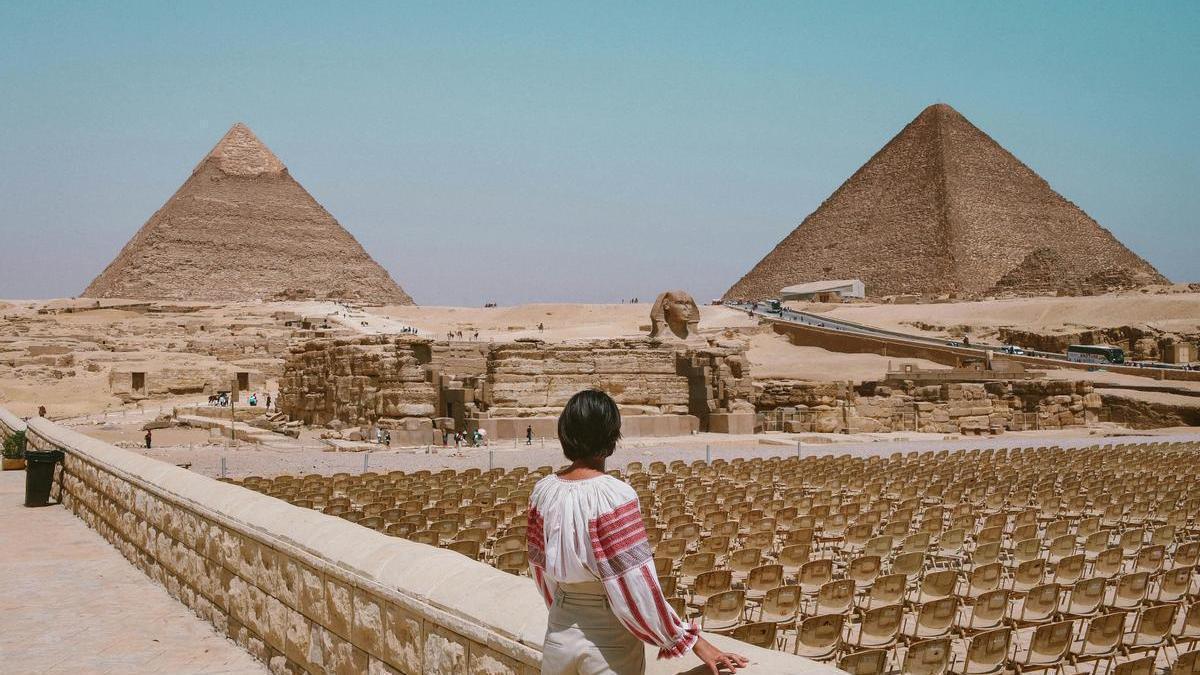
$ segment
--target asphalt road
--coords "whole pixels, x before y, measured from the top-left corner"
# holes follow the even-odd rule
[[[980,343],[964,344],[960,342],[892,331],[832,318],[816,314],[792,310],[785,308],[777,312],[747,304],[726,303],[731,307],[745,311],[765,318],[792,323],[866,335],[889,340],[898,340],[944,347],[953,347],[976,352],[982,359],[989,350],[1002,355],[1004,345],[993,345]],[[1060,362],[1071,362],[1065,354],[1029,350],[1023,350],[1023,356]],[[1159,364],[1142,364],[1142,368],[1182,370],[1178,366]],[[1125,366],[1136,366],[1137,364],[1128,361]]]

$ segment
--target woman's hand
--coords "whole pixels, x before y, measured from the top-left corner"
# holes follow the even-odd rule
[[[749,662],[747,658],[734,653],[721,651],[703,638],[699,638],[693,648],[693,653],[705,663],[712,675],[721,675],[722,670],[731,672],[746,666]]]

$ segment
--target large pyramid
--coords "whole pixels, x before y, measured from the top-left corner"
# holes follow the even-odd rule
[[[1057,277],[1059,289],[1094,291],[1102,280],[1122,279],[1126,285],[1165,282],[1156,269],[1124,246],[1083,211],[1053,190],[1049,184],[950,106],[938,103],[925,109],[851,177],[725,294],[726,299],[760,300],[778,296],[780,288],[804,282],[852,278],[862,279],[870,297],[907,293],[985,293],[1019,289],[1013,277],[1022,275],[1021,267],[1034,271],[1050,260],[1061,265]]]
[[[178,191],[145,223],[114,260],[84,291],[84,297],[226,301],[297,299],[334,299],[386,304],[413,304],[412,300],[354,239],[289,173],[286,167],[244,124],[235,124],[195,169]]]

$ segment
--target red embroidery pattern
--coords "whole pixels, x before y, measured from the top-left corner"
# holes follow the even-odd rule
[[[608,579],[618,576],[643,564],[652,559],[652,552],[649,545],[637,500],[635,499],[618,507],[611,512],[600,516],[589,522],[589,529],[593,550],[597,559],[598,571],[602,579]]]
[[[536,507],[530,506],[527,521],[527,551],[529,564],[545,569],[544,534],[544,520]]]

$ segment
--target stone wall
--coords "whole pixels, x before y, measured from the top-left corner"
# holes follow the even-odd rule
[[[63,449],[66,457],[52,494],[174,597],[268,665],[274,673],[369,673],[531,675],[539,671],[546,616],[544,605],[530,578],[507,574],[453,552],[400,539],[120,449],[39,418],[29,422],[29,443],[37,449]],[[782,653],[754,648],[719,636],[705,636],[752,659],[748,673],[837,673],[834,669]],[[661,675],[696,666],[695,658],[658,662],[650,658],[648,673]]]
[[[419,421],[432,429],[489,427],[490,434],[518,427],[522,438],[526,427],[520,419],[556,417],[572,394],[589,387],[599,387],[613,396],[626,416],[693,416],[704,429],[711,415],[741,415],[752,421],[750,368],[741,343],[718,343],[710,345],[673,344],[653,339],[617,339],[551,343],[534,340],[462,345],[412,337],[373,336],[348,340],[315,340],[293,347],[280,382],[279,409],[310,425],[402,427]],[[676,428],[693,429],[687,421],[670,420],[660,424],[640,420],[628,425],[632,436],[643,428],[658,436]],[[485,420],[517,420],[493,425]]]
[[[280,380],[279,409],[308,425],[367,426],[385,420],[401,420],[405,418],[432,418],[437,412],[438,394],[430,379],[428,365],[431,361],[430,340],[411,337],[370,336],[351,339],[313,340],[293,347],[285,365],[284,375]]]
[[[755,403],[758,410],[767,411],[779,408],[803,406],[812,407],[821,405],[830,406],[836,405],[838,401],[846,399],[850,391],[848,383],[830,382],[815,382],[799,380],[761,380],[754,383]]]
[[[609,393],[619,404],[629,406],[652,406],[664,413],[687,413],[689,401],[688,377],[678,372],[675,355],[676,351],[672,346],[647,340],[605,340],[607,341],[552,344],[541,342],[517,342],[498,344],[492,347],[487,370],[487,380],[490,386],[484,402],[491,408],[541,414],[560,410],[572,395],[585,388],[596,386]]]
[[[1068,346],[1076,344],[1106,344],[1123,347],[1128,359],[1145,360],[1163,360],[1170,345],[1180,341],[1195,342],[1200,339],[1200,335],[1184,333],[1168,334],[1161,331],[1134,326],[1117,326],[1106,328],[1099,328],[1062,333],[1047,333],[1003,327],[999,329],[999,339],[1007,344],[1019,345],[1027,349],[1049,352],[1065,352]]]
[[[1200,426],[1200,406],[1141,400],[1128,396],[1124,396],[1112,390],[1099,392],[1104,404],[1102,418],[1135,429],[1148,429],[1183,426]]]
[[[266,385],[266,379],[263,373],[257,369],[218,362],[205,362],[170,364],[166,365],[152,362],[130,362],[113,368],[109,374],[109,388],[113,395],[127,403],[146,399],[197,393],[209,394],[230,390],[239,373],[247,373],[248,391],[262,391]],[[142,373],[142,385],[139,389],[134,387],[133,373]]]
[[[1055,429],[1088,425],[1097,422],[1103,402],[1089,382],[1035,381],[961,383],[895,388],[868,383],[853,391],[844,385],[790,381],[760,382],[760,409],[774,410],[785,431],[870,433],[900,431],[951,433],[997,433],[1008,430],[1031,429]],[[763,408],[764,404],[776,406],[771,409]]]
[[[6,438],[14,433],[26,430],[26,422],[19,417],[4,408],[0,407],[0,443]]]

